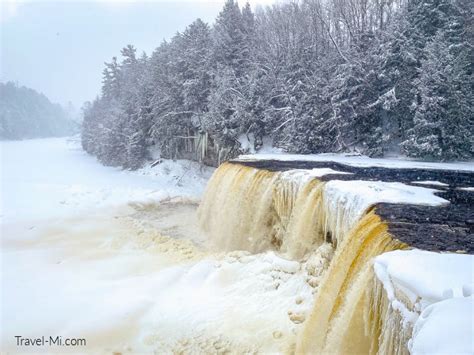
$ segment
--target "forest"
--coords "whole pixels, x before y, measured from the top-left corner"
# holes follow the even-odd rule
[[[71,135],[78,130],[78,124],[72,120],[68,112],[58,104],[54,104],[45,96],[32,89],[10,82],[0,83],[0,140],[11,140]]]
[[[212,26],[198,19],[169,40],[162,42],[151,55],[139,54],[131,44],[120,50],[121,58],[114,57],[104,65],[101,95],[83,106],[82,146],[87,152],[97,157],[103,164],[131,169],[139,169],[150,157],[150,148],[159,149],[162,157],[191,159],[214,165],[246,151],[257,151],[268,142],[286,152],[299,153],[350,152],[374,157],[400,155],[428,160],[465,160],[474,158],[474,96],[473,91],[474,26],[472,0],[304,0],[278,3],[270,7],[252,9],[248,3],[241,7],[236,1],[227,0]]]

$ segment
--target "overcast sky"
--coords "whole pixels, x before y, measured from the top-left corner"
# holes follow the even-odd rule
[[[84,101],[93,99],[100,91],[102,69],[104,61],[108,61],[114,56],[119,56],[121,48],[128,44],[133,44],[140,52],[145,51],[149,54],[158,46],[163,39],[169,39],[178,31],[182,31],[185,27],[198,17],[211,25],[222,7],[224,0],[190,0],[172,1],[152,0],[144,2],[116,0],[50,1],[10,1],[0,0],[1,12],[0,22],[1,32],[0,82],[14,81],[43,93],[54,102],[65,104],[69,101],[79,108]],[[249,2],[254,6],[271,4],[273,0],[254,0]],[[245,5],[242,0],[238,4]]]

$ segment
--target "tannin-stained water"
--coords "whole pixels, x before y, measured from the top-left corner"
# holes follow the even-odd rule
[[[271,249],[290,259],[302,261],[307,260],[327,241],[337,249],[329,265],[325,263],[319,273],[322,277],[316,292],[312,311],[304,324],[303,330],[297,335],[297,347],[293,350],[299,353],[376,353],[380,351],[402,353],[407,349],[402,340],[397,340],[395,334],[402,332],[400,324],[391,321],[396,315],[389,315],[384,292],[375,284],[372,259],[381,253],[406,247],[405,245],[393,239],[387,230],[387,225],[372,211],[362,211],[362,219],[359,211],[354,211],[352,201],[334,200],[324,190],[325,182],[293,172],[272,172],[226,162],[215,172],[209,183],[199,209],[199,219],[202,230],[216,247],[226,250],[241,249],[256,252]]]

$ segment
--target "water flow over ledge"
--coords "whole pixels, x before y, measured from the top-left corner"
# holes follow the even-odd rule
[[[329,266],[320,271],[322,279],[315,297],[314,307],[305,323],[303,330],[298,336],[298,343],[294,350],[298,353],[318,353],[322,352],[341,353],[376,353],[382,350],[402,354],[406,349],[393,341],[394,334],[401,333],[402,329],[387,329],[387,304],[384,293],[372,286],[374,275],[371,262],[374,257],[387,251],[404,248],[404,244],[393,239],[387,230],[387,225],[372,211],[361,211],[352,201],[336,198],[325,189],[326,184],[310,174],[299,171],[273,172],[231,163],[224,163],[214,174],[209,183],[199,209],[199,218],[202,229],[207,233],[212,243],[221,250],[247,250],[254,253],[266,250],[274,250],[291,259],[305,261],[318,254],[318,249],[328,242],[337,250]]]

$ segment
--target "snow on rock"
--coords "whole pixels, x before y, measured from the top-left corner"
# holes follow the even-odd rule
[[[450,202],[434,194],[438,190],[422,187],[406,185],[402,183],[392,182],[353,180],[346,181],[336,180],[332,180],[325,183],[323,197],[326,210],[326,214],[330,220],[329,224],[333,226],[332,230],[336,238],[339,239],[349,231],[359,220],[369,207],[377,203],[389,203],[412,204],[439,206]]]
[[[397,309],[402,315],[405,321],[413,324],[413,336],[409,343],[409,348],[412,353],[474,353],[474,300],[472,296],[472,291],[474,287],[474,255],[468,255],[428,252],[429,251],[413,250],[389,252],[377,257],[374,262],[374,269],[378,278],[383,284],[393,308]],[[409,299],[415,309],[409,310],[402,300],[397,299],[395,289],[405,297]]]
[[[332,153],[316,154],[310,154],[306,155],[300,154],[272,153],[266,153],[258,154],[239,155],[238,160],[246,161],[267,160],[290,161],[298,161],[337,162],[356,167],[377,167],[392,168],[396,169],[405,168],[433,169],[448,170],[474,171],[474,162],[436,163],[412,160],[405,158],[396,159],[386,158],[370,158],[366,156],[357,156],[346,154],[336,154]]]
[[[474,256],[470,255],[429,252],[415,249],[407,251],[395,251],[384,254],[376,258],[376,265],[382,266],[390,276],[393,282],[408,289],[425,301],[432,303],[443,300],[450,292],[455,297],[462,297],[463,293],[463,286],[474,282]]]
[[[427,185],[441,186],[445,186],[443,187],[449,186],[448,184],[437,181],[433,181],[428,180],[424,181],[415,181],[411,182],[414,184]]]
[[[450,202],[434,194],[439,191],[435,189],[407,185],[402,183],[393,182],[355,180],[343,181],[339,180],[331,180],[326,183],[325,188],[325,192],[330,200],[339,200],[343,199],[346,203],[354,200],[358,210],[364,212],[370,205],[383,202],[388,203],[413,204],[435,206],[441,206]]]
[[[330,168],[316,168],[312,169],[294,169],[281,172],[280,177],[283,179],[293,180],[297,180],[298,182],[303,183],[315,178],[318,178],[326,175],[335,174],[335,175],[340,174],[351,174],[353,173],[342,172],[334,170]]]
[[[471,296],[463,298],[451,298],[431,305],[424,310],[415,325],[414,334],[412,341],[410,341],[409,347],[412,354],[474,354],[474,298]]]

